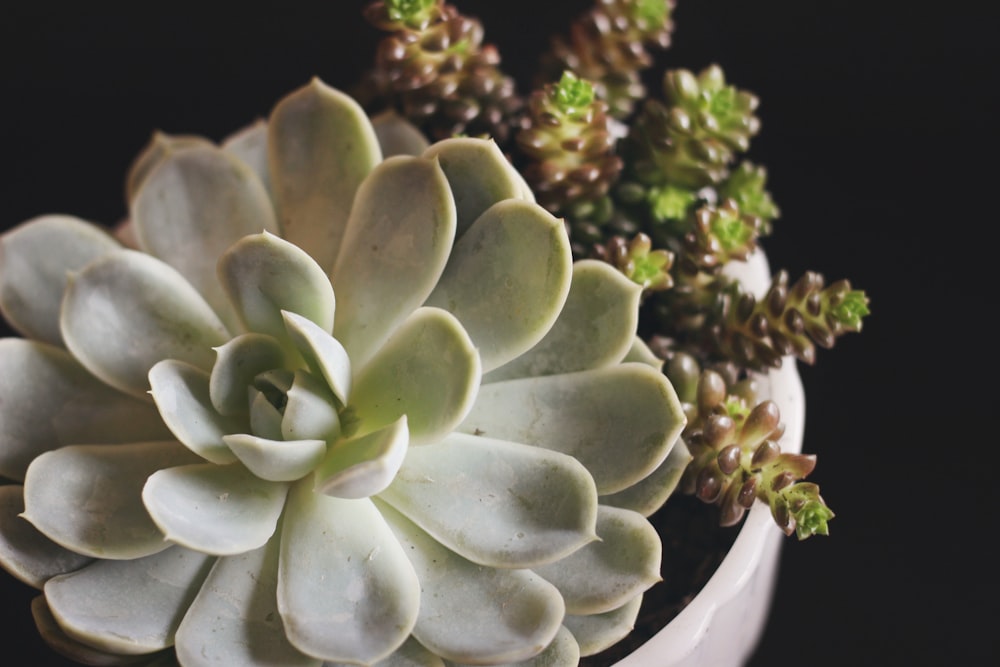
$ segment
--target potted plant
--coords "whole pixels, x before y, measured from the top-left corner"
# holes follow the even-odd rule
[[[778,216],[759,167],[737,163],[757,128],[755,97],[728,84],[719,68],[667,71],[662,94],[646,91],[639,76],[670,36],[672,3],[607,1],[573,21],[568,39],[554,41],[533,94],[522,98],[475,19],[440,1],[370,2],[364,15],[387,34],[372,66],[349,92],[314,79],[276,102],[269,116],[220,140],[157,133],[130,166],[126,187],[129,219],[111,231],[62,213],[32,218],[1,237],[0,310],[22,337],[2,340],[0,388],[4,442],[0,562],[18,578],[43,590],[32,607],[40,630],[57,651],[88,664],[250,664],[587,662],[637,664],[654,649],[633,647],[661,629],[644,621],[671,548],[660,527],[699,506],[712,511],[717,536],[735,546],[703,591],[732,598],[750,565],[766,590],[779,533],[824,534],[832,513],[806,478],[815,460],[801,454],[802,399],[793,359],[814,362],[815,347],[859,328],[868,300],[846,282],[771,274],[758,243]],[[698,643],[712,617],[731,615],[695,598],[665,631],[677,663],[719,644]],[[747,628],[747,642],[723,662],[745,658],[761,621]]]

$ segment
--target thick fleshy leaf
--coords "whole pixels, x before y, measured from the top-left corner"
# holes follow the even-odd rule
[[[0,476],[22,481],[29,463],[41,453],[69,444],[113,443],[168,439],[172,437],[151,402],[139,400],[113,389],[90,374],[65,350],[50,345],[17,338],[0,339],[0,434]]]
[[[121,245],[104,229],[75,217],[64,215],[46,215],[31,219],[0,235],[0,313],[7,322],[26,337],[59,346],[63,345],[59,324],[59,312],[69,272],[77,271],[92,260],[120,249]]]
[[[313,492],[311,484],[299,483],[292,488],[282,530],[277,600],[288,639],[302,652],[334,662],[369,664],[385,658],[403,644],[413,628],[421,603],[421,583],[402,548],[371,501],[334,498]]]
[[[149,477],[142,491],[142,500],[152,519],[168,540],[197,551],[217,555],[229,555],[247,552],[262,546],[271,538],[284,505],[288,485],[264,480],[257,477],[240,464],[218,465],[209,463],[180,466],[157,471]]]
[[[159,469],[198,462],[198,458],[177,442],[153,442],[118,445],[73,445],[43,454],[29,465],[24,488],[25,518],[54,542],[75,552],[96,558],[113,559],[134,559],[161,551],[169,545],[142,505],[142,489],[148,477]]]
[[[375,663],[372,667],[446,667],[446,663],[441,658],[424,647],[411,636],[406,641],[399,649],[386,658]],[[354,667],[343,663],[324,662],[322,667]]]
[[[525,352],[539,342],[556,320],[567,298],[572,277],[572,254],[563,222],[535,204],[511,198],[498,203],[486,210],[457,242],[445,271],[426,305],[444,308],[458,317],[479,349],[484,371],[497,367]]]
[[[437,159],[448,179],[457,211],[457,221],[456,238],[460,238],[479,216],[497,202],[507,199],[529,199],[526,195],[523,181],[494,140],[468,137],[454,137],[435,142],[424,151],[423,157]]]
[[[179,661],[186,667],[204,667],[254,665],[290,667],[320,667],[320,659],[303,655],[288,642],[278,610],[276,597],[279,550],[279,539],[272,539],[267,544],[247,553],[218,559],[197,596],[185,615],[176,633],[176,650]]]
[[[597,534],[601,539],[588,544],[560,561],[534,568],[535,572],[556,586],[562,595],[569,614],[594,614],[610,611],[624,604],[661,580],[660,571],[662,547],[659,535],[646,518],[636,512],[601,505],[597,514]]]
[[[215,146],[212,142],[206,138],[198,135],[186,134],[174,135],[155,130],[146,145],[135,158],[129,167],[126,179],[126,206],[130,206],[131,202],[146,178],[163,159],[178,150],[197,146],[208,147]]]
[[[286,400],[281,425],[282,439],[289,441],[315,439],[331,442],[339,437],[341,428],[337,407],[338,402],[323,378],[300,369],[295,372],[293,384],[286,394]]]
[[[24,511],[23,486],[11,484],[0,486],[0,567],[24,583],[40,589],[46,580],[56,575],[74,571],[91,562],[91,558],[68,550],[56,544],[46,537],[21,515]]]
[[[500,382],[482,386],[475,403],[459,429],[463,432],[540,446],[569,454],[583,463],[591,473],[602,495],[620,491],[652,473],[665,459],[685,424],[685,416],[673,388],[662,373],[645,364],[629,363],[621,365],[581,372]]]
[[[658,370],[662,370],[664,364],[664,360],[660,358],[651,350],[649,346],[640,336],[635,336],[632,346],[622,361],[627,361],[645,363]]]
[[[619,608],[600,614],[581,616],[567,615],[563,623],[572,633],[578,642],[581,656],[585,657],[594,655],[610,647],[627,636],[634,629],[642,601],[642,595],[640,594]]]
[[[274,441],[279,441],[283,440],[281,425],[284,415],[274,406],[266,394],[255,387],[250,387],[248,391],[250,410],[250,432],[258,438]]]
[[[163,419],[175,437],[193,452],[211,462],[221,464],[232,462],[236,459],[222,439],[225,434],[246,431],[246,418],[220,415],[214,408],[210,395],[210,377],[208,373],[187,363],[168,359],[157,363],[149,372],[150,392]]]
[[[383,158],[399,155],[419,156],[427,149],[430,143],[423,133],[412,123],[391,108],[372,116],[371,122],[380,146]]]
[[[495,665],[492,667],[578,667],[580,658],[580,651],[578,643],[569,630],[561,626],[555,638],[541,653],[528,659],[514,663],[508,663],[504,665]],[[456,663],[456,667],[470,667],[472,666],[460,665]]]
[[[418,157],[395,156],[381,163],[361,185],[354,203],[332,277],[338,300],[338,316],[333,332],[348,352],[355,366],[363,364],[405,318],[424,302],[441,276],[455,239],[455,206],[445,176],[436,162]]]
[[[200,145],[171,151],[148,174],[132,200],[130,218],[140,248],[176,268],[202,295],[232,330],[236,330],[238,321],[217,274],[216,265],[223,252],[243,236],[267,231],[278,234],[279,229],[268,193],[254,171],[235,156],[217,147]]]
[[[246,414],[249,406],[248,389],[257,375],[269,370],[286,367],[287,357],[281,344],[274,338],[263,334],[249,333],[235,338],[216,349],[217,359],[212,369],[209,381],[209,394],[212,406],[222,415]]]
[[[268,335],[285,342],[287,338],[282,311],[292,311],[310,320],[328,332],[333,329],[335,297],[327,275],[302,249],[272,234],[265,232],[244,237],[225,252],[219,262],[219,275],[243,323],[249,331]]]
[[[40,635],[45,642],[59,654],[84,665],[95,667],[129,667],[133,665],[145,667],[156,667],[156,663],[151,663],[149,655],[121,655],[96,649],[71,638],[60,628],[49,607],[43,594],[32,599],[31,606],[32,615]]]
[[[123,250],[94,261],[70,280],[62,307],[60,323],[63,337],[68,348],[81,363],[96,376],[112,386],[142,397],[149,390],[148,373],[155,363],[163,359],[175,359],[188,362],[208,371],[214,362],[213,348],[228,339],[228,333],[216,314],[185,278],[169,265],[151,256],[133,250]]]
[[[572,283],[564,307],[554,325],[540,342],[527,352],[484,376],[484,383],[516,378],[558,374],[604,367],[620,362],[630,350],[636,335],[641,288],[608,263],[596,260],[579,260],[574,264]]]
[[[139,559],[120,561],[100,560],[78,571],[51,579],[45,584],[44,592],[53,615],[64,632],[72,638],[100,650],[130,655],[151,653],[173,645],[175,632],[186,610],[193,600],[209,572],[215,558],[176,546],[156,554]]]
[[[482,664],[514,662],[530,658],[548,646],[557,633],[565,611],[562,599],[555,588],[529,570],[482,567],[450,551],[388,505],[378,504],[417,572],[421,587],[420,613],[412,634],[425,646],[448,661]]]
[[[287,239],[307,252],[328,272],[336,258],[355,194],[361,182],[382,159],[375,132],[362,107],[351,97],[313,78],[310,83],[291,93],[278,102],[268,118],[268,150],[271,181],[279,220]]]
[[[531,567],[561,559],[596,538],[597,495],[593,480],[587,470],[575,459],[546,449],[473,435],[453,434],[440,443],[410,449],[395,481],[380,497],[452,551],[476,563],[501,568]]]
[[[310,472],[319,464],[326,452],[326,441],[313,439],[299,440],[275,440],[244,434],[224,435],[224,440],[240,461],[252,472],[263,479],[278,482],[286,482],[299,479]]]
[[[331,446],[325,458],[315,472],[315,490],[326,495],[344,498],[361,498],[371,496],[381,492],[391,483],[403,462],[409,443],[409,433],[405,414],[391,424],[374,432],[354,438],[338,441]]]
[[[227,152],[235,156],[252,169],[268,192],[272,191],[270,180],[268,157],[268,133],[266,120],[258,119],[252,123],[234,132],[222,140],[221,147]]]
[[[616,493],[600,497],[600,503],[638,512],[644,516],[649,517],[665,503],[676,489],[679,482],[692,457],[682,438],[678,438],[666,459],[654,472],[634,485]]]
[[[296,348],[314,374],[325,379],[329,388],[337,398],[341,405],[346,404],[351,390],[352,375],[351,364],[346,351],[340,343],[327,332],[311,321],[294,313],[283,311],[286,330]]]
[[[402,415],[407,415],[411,446],[436,441],[452,431],[465,415],[475,397],[481,374],[478,353],[457,319],[446,311],[437,308],[423,307],[414,312],[357,376],[350,402],[359,423],[360,433],[370,432],[394,422]]]

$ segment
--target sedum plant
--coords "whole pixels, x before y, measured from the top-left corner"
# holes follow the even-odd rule
[[[0,565],[40,592],[31,607],[40,632],[57,651],[81,663],[106,665],[573,664],[616,643],[630,631],[645,591],[660,579],[661,542],[649,519],[679,483],[691,455],[678,437],[688,420],[681,400],[637,330],[642,287],[604,261],[574,258],[562,221],[543,207],[492,139],[456,136],[431,143],[398,115],[367,116],[356,100],[316,79],[278,101],[267,118],[217,143],[204,137],[156,134],[134,162],[127,177],[128,222],[112,230],[63,213],[34,217],[0,236],[0,312],[23,337],[0,339],[0,473],[11,482],[0,487]]]
[[[604,260],[642,288],[639,333],[657,357],[682,374],[671,378],[691,391],[681,392],[689,419],[682,438],[693,447],[682,490],[719,506],[720,525],[734,525],[757,498],[767,504],[782,531],[803,538],[828,532],[827,521],[833,517],[814,484],[802,481],[814,469],[816,457],[780,455],[778,415],[771,428],[743,437],[739,433],[749,415],[773,414],[777,407],[746,390],[757,376],[788,362],[816,363],[818,349],[832,348],[839,337],[860,330],[869,311],[867,295],[842,279],[828,284],[820,273],[808,271],[795,281],[782,269],[774,273],[765,294],[752,294],[730,268],[760,257],[761,240],[770,235],[781,212],[766,188],[767,170],[745,158],[760,129],[759,97],[728,82],[722,67],[715,63],[698,72],[675,66],[659,73],[660,87],[647,86],[657,53],[670,47],[676,7],[675,0],[594,0],[589,8],[570,20],[567,35],[556,35],[540,58],[533,90],[525,96],[512,91],[507,98],[528,100],[494,116],[502,128],[489,132],[536,192],[539,204],[564,219],[574,257]],[[389,33],[378,46],[374,77],[391,78],[380,55],[409,36],[399,25],[424,25],[423,17],[442,13],[459,20],[460,11],[443,0],[381,0],[369,4],[368,19]],[[403,99],[388,97],[367,104],[424,123]],[[414,69],[434,69],[426,54],[413,53],[403,60]],[[490,47],[491,79],[503,79],[495,46]],[[398,25],[372,19],[373,12],[394,11]],[[435,96],[435,88],[426,85],[421,94]],[[423,123],[420,128],[433,136],[434,129]],[[769,454],[755,453],[766,443]]]

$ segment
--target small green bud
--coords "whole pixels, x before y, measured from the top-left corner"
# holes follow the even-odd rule
[[[388,16],[390,20],[412,25],[420,25],[430,12],[431,8],[437,4],[437,0],[386,0],[385,5]]]
[[[830,312],[835,321],[847,328],[854,330],[860,330],[862,318],[870,314],[868,306],[868,299],[864,292],[859,290],[853,290],[844,295],[843,300],[832,307]]]
[[[566,70],[552,92],[552,98],[558,109],[563,113],[575,119],[584,114],[586,109],[593,103],[595,96],[593,84],[576,76],[573,72]]]
[[[796,534],[799,540],[803,540],[816,534],[829,536],[828,523],[835,515],[821,500],[817,499],[806,502],[802,508],[795,512]]]
[[[711,225],[711,230],[727,252],[746,246],[754,234],[754,229],[745,223],[739,215],[733,215],[720,209],[720,214],[713,219]]]
[[[638,0],[633,6],[634,15],[637,19],[647,23],[659,26],[664,25],[669,15],[669,9],[667,0]]]
[[[660,222],[683,220],[697,200],[696,192],[668,185],[661,187],[654,187],[649,190],[647,198],[653,218]]]

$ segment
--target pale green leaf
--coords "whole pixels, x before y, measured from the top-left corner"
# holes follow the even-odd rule
[[[552,326],[562,309],[568,294],[572,277],[572,254],[563,222],[535,204],[511,198],[498,203],[486,210],[457,242],[445,271],[426,305],[444,308],[458,317],[479,349],[485,372],[522,354],[539,342]]]
[[[216,272],[218,259],[226,249],[245,235],[267,231],[280,234],[272,205],[263,184],[252,169],[233,155],[214,146],[199,145],[170,151],[148,174],[132,199],[130,217],[136,239],[141,249],[173,266],[197,289],[231,330],[237,330],[238,322]]]
[[[600,614],[580,616],[567,615],[563,623],[572,633],[578,642],[581,656],[585,657],[594,655],[612,646],[623,639],[634,629],[641,605],[643,596],[640,594],[619,608]]]
[[[384,659],[403,644],[412,630],[420,607],[421,585],[401,546],[371,501],[334,498],[313,492],[311,484],[299,483],[292,488],[282,530],[277,600],[288,639],[302,652],[333,662],[368,664]]]
[[[126,179],[126,205],[130,205],[136,193],[151,171],[165,158],[180,149],[192,147],[211,147],[215,145],[206,138],[198,135],[186,134],[173,135],[160,131],[154,131],[147,143],[128,167]]]
[[[371,496],[381,492],[391,483],[403,462],[409,443],[409,434],[405,415],[388,426],[362,436],[338,441],[331,446],[326,456],[315,472],[315,491],[328,495],[343,498],[361,498]]]
[[[330,443],[340,435],[341,427],[337,407],[337,400],[321,376],[317,377],[302,369],[295,371],[293,383],[287,392],[281,425],[282,439],[290,441],[299,440],[322,440]]]
[[[429,146],[429,141],[415,125],[391,108],[372,116],[371,122],[379,143],[383,157],[387,158],[396,155],[420,156]]]
[[[0,338],[0,423],[0,476],[22,481],[28,465],[40,453],[69,444],[113,443],[168,439],[172,437],[152,403],[122,393],[101,382],[87,371],[65,349],[17,338]]]
[[[678,437],[667,458],[654,472],[634,485],[616,493],[600,497],[600,503],[638,512],[645,516],[650,516],[666,502],[676,489],[692,457],[682,438]]]
[[[44,595],[39,595],[31,601],[31,612],[40,636],[58,654],[76,662],[93,667],[129,667],[134,666],[155,667],[160,663],[150,663],[150,655],[122,655],[96,649],[69,637],[59,626],[52,614]]]
[[[356,377],[350,403],[359,422],[361,434],[389,425],[403,415],[407,415],[411,446],[436,441],[453,430],[467,412],[475,397],[481,374],[478,353],[456,318],[439,308],[423,307],[413,313]]]
[[[247,414],[249,406],[248,388],[253,385],[254,378],[259,374],[269,370],[286,367],[288,363],[287,357],[280,343],[272,337],[262,334],[251,333],[238,336],[216,349],[217,359],[212,369],[209,381],[209,394],[212,406],[222,415]]]
[[[348,352],[354,365],[363,364],[405,318],[426,300],[444,269],[455,238],[455,209],[448,183],[437,162],[417,157],[395,156],[381,163],[361,185],[354,203],[332,277],[338,300],[338,315],[333,333]]]
[[[53,576],[76,570],[90,562],[91,558],[65,549],[47,538],[22,516],[24,509],[23,486],[11,484],[0,486],[0,567],[21,581],[40,590],[45,581]]]
[[[161,551],[169,546],[142,504],[142,489],[148,477],[159,469],[196,462],[198,458],[177,442],[152,442],[117,445],[73,445],[42,454],[29,466],[24,485],[24,517],[52,541],[75,552],[96,558],[113,559],[134,559]]]
[[[164,359],[177,359],[206,370],[210,369],[214,361],[213,348],[229,338],[228,332],[213,310],[183,276],[163,261],[137,251],[122,250],[92,262],[70,281],[62,307],[60,323],[63,337],[68,348],[81,363],[96,376],[112,386],[135,395],[144,396],[149,389],[148,374],[153,365]]]
[[[243,553],[263,546],[273,534],[283,507],[288,485],[259,479],[239,463],[224,465],[202,463],[159,470],[149,477],[142,491],[142,500],[153,521],[168,540],[194,550],[215,555],[229,555]]]
[[[508,199],[529,199],[523,180],[494,140],[469,137],[455,137],[438,141],[427,148],[423,153],[423,157],[437,159],[447,177],[457,210],[456,238],[460,238],[479,216],[497,202]]]
[[[597,534],[600,540],[589,543],[560,561],[534,568],[535,572],[554,585],[562,595],[569,614],[595,614],[610,611],[624,604],[661,580],[660,571],[662,548],[659,535],[646,518],[636,512],[601,505],[597,513]]]
[[[396,479],[380,497],[452,551],[476,563],[494,567],[531,567],[561,559],[596,538],[597,495],[593,480],[585,468],[571,457],[541,448],[472,435],[452,434],[440,443],[410,449]]]
[[[529,570],[483,567],[465,559],[446,548],[389,506],[380,503],[379,506],[417,572],[421,587],[420,613],[412,634],[425,647],[451,662],[484,664],[512,662],[528,659],[543,650],[556,636],[565,611],[562,599],[555,588]]]
[[[75,217],[66,215],[46,215],[33,218],[0,235],[0,314],[15,329],[28,338],[60,346],[63,342],[59,326],[59,314],[68,274],[79,270],[92,260],[120,249],[120,244],[104,229]]]
[[[685,416],[673,388],[662,373],[645,364],[628,363],[621,365],[580,372],[505,381],[481,386],[475,403],[459,428],[463,432],[540,446],[569,454],[582,462],[592,474],[601,495],[623,490],[653,472],[665,459],[685,424]]]
[[[341,344],[326,331],[302,316],[287,311],[283,311],[286,330],[293,343],[313,373],[325,379],[330,389],[342,405],[346,404],[350,394],[352,378],[351,363],[346,351]]]
[[[224,441],[243,464],[256,475],[266,480],[277,482],[286,482],[299,479],[313,470],[321,461],[326,451],[326,441],[313,439],[299,440],[274,440],[245,434],[224,435]]]
[[[176,545],[159,553],[142,558],[122,561],[100,560],[76,572],[54,577],[45,584],[44,593],[52,613],[61,628],[69,637],[99,650],[129,655],[151,653],[173,645],[175,632],[184,614],[196,595],[213,564],[214,558]]]
[[[248,125],[230,134],[222,140],[221,147],[226,151],[239,159],[254,171],[269,194],[272,192],[268,160],[268,137],[267,122],[263,119],[258,119]],[[269,207],[273,205],[269,201]]]
[[[307,318],[328,332],[332,330],[334,321],[335,298],[329,279],[321,267],[300,248],[272,234],[265,232],[247,236],[237,242],[225,252],[219,262],[218,270],[224,286],[241,320],[248,331],[269,335],[281,341],[288,341],[282,311],[290,311]]]
[[[303,655],[288,642],[278,610],[276,597],[278,573],[279,539],[275,538],[254,551],[218,559],[197,596],[185,615],[176,633],[176,650],[179,661],[186,667],[208,667],[254,665],[274,667],[320,667],[320,659]]]
[[[540,653],[528,659],[514,663],[496,665],[492,667],[578,667],[580,658],[580,651],[578,643],[569,630],[561,626],[553,641]],[[469,665],[461,667],[472,667]]]
[[[310,83],[283,97],[273,109],[268,120],[268,151],[271,181],[279,221],[287,239],[310,254],[325,271],[329,271],[336,258],[355,194],[361,182],[382,159],[375,132],[362,107],[351,97],[328,86],[316,77]]]

